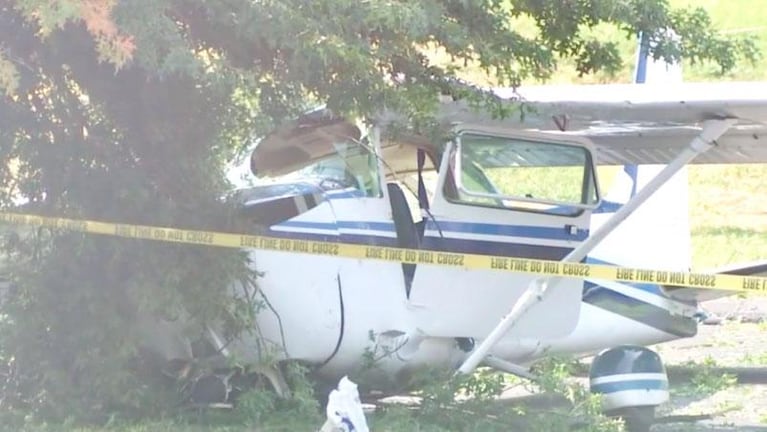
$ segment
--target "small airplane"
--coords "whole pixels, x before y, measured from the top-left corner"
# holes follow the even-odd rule
[[[236,191],[252,233],[285,238],[396,247],[432,251],[436,260],[460,260],[460,253],[470,253],[681,271],[691,268],[686,165],[690,163],[767,163],[767,83],[682,83],[679,66],[649,61],[646,51],[640,50],[634,84],[529,87],[496,90],[496,95],[512,104],[521,100],[534,109],[523,118],[496,119],[459,101],[443,100],[439,118],[449,137],[440,141],[426,136],[386,134],[394,115],[383,114],[368,128],[318,110],[258,141],[247,165],[257,181]],[[669,399],[667,376],[660,357],[646,346],[696,335],[701,303],[733,292],[583,278],[541,278],[527,274],[327,256],[256,249],[248,251],[261,276],[256,287],[233,285],[232,294],[261,299],[257,333],[227,342],[212,328],[206,338],[213,354],[258,364],[295,359],[311,366],[316,376],[331,383],[372,363],[367,374],[369,382],[384,392],[400,390],[410,372],[425,365],[450,367],[467,374],[480,365],[527,377],[533,362],[551,354],[595,355],[590,376],[592,391],[603,394],[605,412],[625,416],[635,430],[645,430],[656,406]],[[174,323],[151,325],[152,344],[168,361],[191,359],[195,354],[191,342],[176,337]],[[767,275],[767,263],[755,263],[720,270],[741,275]],[[615,179],[607,194],[599,187],[598,166],[612,166]],[[277,391],[289,391],[278,369],[263,369]]]

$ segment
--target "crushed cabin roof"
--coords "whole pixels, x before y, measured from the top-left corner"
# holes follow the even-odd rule
[[[278,175],[298,169],[314,161],[336,153],[334,145],[340,141],[359,141],[361,137],[361,132],[358,127],[344,119],[334,116],[329,110],[317,110],[303,116],[297,120],[282,126],[265,137],[258,144],[251,155],[250,163],[252,172],[257,176],[265,176]]]
[[[448,100],[441,104],[438,120],[447,128],[461,125],[501,128],[585,137],[596,145],[598,164],[664,164],[670,162],[700,131],[702,122],[712,119],[736,118],[739,122],[717,140],[717,146],[695,159],[692,163],[767,163],[767,82],[725,82],[715,83],[631,84],[543,86],[522,87],[516,91],[509,89],[493,89],[495,95],[509,103],[523,101],[528,109],[523,119],[517,113],[503,119],[495,119],[489,113],[472,110],[465,102]],[[333,153],[332,143],[342,139],[360,140],[360,128],[323,110],[319,110],[290,125],[279,129],[260,142],[252,156],[252,168],[259,175],[288,170]],[[385,143],[385,147],[392,145],[436,146],[441,143],[431,143],[423,137],[413,136],[395,143]],[[375,121],[383,127],[398,119],[396,113],[384,112]]]

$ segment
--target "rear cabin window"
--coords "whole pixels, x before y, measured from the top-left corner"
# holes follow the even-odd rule
[[[590,153],[585,148],[566,144],[533,141],[515,138],[466,134],[460,136],[459,148],[453,164],[454,178],[460,178],[452,200],[468,204],[533,211],[565,215],[579,214],[582,208],[595,204],[598,200]]]

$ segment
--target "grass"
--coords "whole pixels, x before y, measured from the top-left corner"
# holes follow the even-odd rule
[[[690,199],[690,219],[692,239],[693,266],[699,269],[713,268],[735,262],[746,262],[767,258],[767,203],[763,198],[767,192],[767,165],[702,165],[689,167]]]

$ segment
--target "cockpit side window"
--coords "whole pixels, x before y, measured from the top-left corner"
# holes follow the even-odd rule
[[[582,146],[476,134],[461,134],[459,151],[453,157],[452,169],[454,185],[446,185],[445,193],[448,200],[472,205],[496,207],[565,215],[578,215],[583,208],[595,204],[598,200],[590,153]]]
[[[293,174],[295,176],[316,178],[323,182],[325,187],[336,189],[354,188],[362,192],[365,197],[382,197],[381,185],[378,172],[378,164],[375,154],[367,145],[358,143],[348,143],[342,142],[334,145],[336,152],[331,156],[321,159]]]

